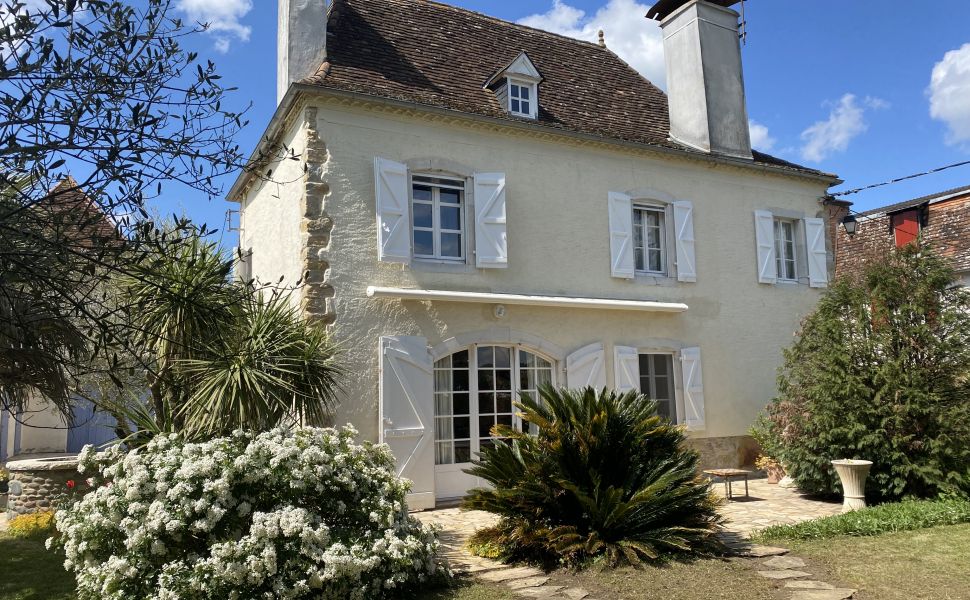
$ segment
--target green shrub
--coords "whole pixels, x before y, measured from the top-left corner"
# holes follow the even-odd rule
[[[887,503],[863,510],[808,521],[793,525],[783,525],[768,527],[756,536],[761,541],[822,539],[837,536],[870,536],[893,532],[913,530],[946,525],[953,525],[970,522],[970,501],[958,499],[944,500],[912,500],[895,503]]]
[[[835,459],[866,459],[874,462],[867,481],[867,496],[878,501],[908,498],[934,498],[942,494],[966,494],[970,489],[970,352],[970,292],[953,286],[953,273],[945,260],[915,243],[868,264],[856,278],[841,278],[826,291],[814,313],[805,319],[794,345],[785,351],[785,361],[779,376],[779,395],[769,407],[771,446],[800,488],[810,493],[839,494],[840,482],[829,461]]]
[[[706,551],[715,547],[714,535],[721,521],[716,511],[718,501],[705,482],[697,477],[698,454],[686,448],[684,431],[656,414],[656,404],[638,392],[557,389],[548,385],[541,388],[539,402],[525,396],[517,404],[528,432],[530,423],[538,428],[535,436],[499,426],[496,433],[508,440],[483,449],[480,460],[468,472],[489,482],[494,488],[473,490],[464,502],[464,507],[489,511],[502,516],[499,524],[476,535],[470,547],[488,549],[490,554],[508,559],[576,565],[595,559],[636,564],[669,553]]]

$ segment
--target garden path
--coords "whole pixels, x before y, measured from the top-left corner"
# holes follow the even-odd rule
[[[586,590],[558,585],[541,571],[530,567],[511,567],[494,560],[473,556],[465,548],[465,543],[473,532],[496,523],[498,518],[490,513],[479,511],[462,511],[457,506],[413,514],[425,524],[436,523],[441,527],[441,557],[447,559],[454,571],[468,574],[479,580],[507,585],[518,596],[529,598],[547,598],[579,600],[593,600]],[[746,541],[754,531],[771,525],[790,524],[839,513],[842,504],[817,500],[806,496],[793,489],[770,484],[763,480],[751,480],[749,486],[749,498],[735,493],[734,499],[722,505],[721,512],[726,518],[724,537],[726,543],[744,555],[756,558],[763,558],[787,553],[786,549],[752,546]],[[832,595],[832,590],[800,589],[795,591],[794,597],[823,599],[825,591]],[[795,571],[788,569],[777,569],[792,577]],[[723,496],[723,486],[716,485],[713,489]],[[761,568],[772,568],[770,563]],[[794,577],[807,577],[808,573]],[[800,585],[793,581],[791,587]]]

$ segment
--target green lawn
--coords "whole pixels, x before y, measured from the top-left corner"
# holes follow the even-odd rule
[[[74,578],[63,569],[63,556],[45,549],[43,539],[15,539],[0,533],[0,600],[74,600]]]
[[[966,524],[887,534],[871,537],[842,537],[820,540],[785,542],[795,554],[806,559],[810,565],[808,570],[837,583],[861,590],[856,596],[859,600],[910,600],[915,599],[964,600],[970,597],[970,524]]]

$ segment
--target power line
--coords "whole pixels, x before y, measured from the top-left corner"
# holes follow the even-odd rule
[[[830,194],[834,197],[840,197],[854,194],[871,189],[889,185],[908,180],[917,178],[961,166],[970,165],[970,160],[960,162],[951,164],[926,171],[894,179],[879,183],[869,185],[862,187]]]

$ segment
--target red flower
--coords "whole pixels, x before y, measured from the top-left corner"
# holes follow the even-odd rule
[[[74,480],[68,480],[66,483],[67,488],[70,489],[74,489],[76,484]]]

